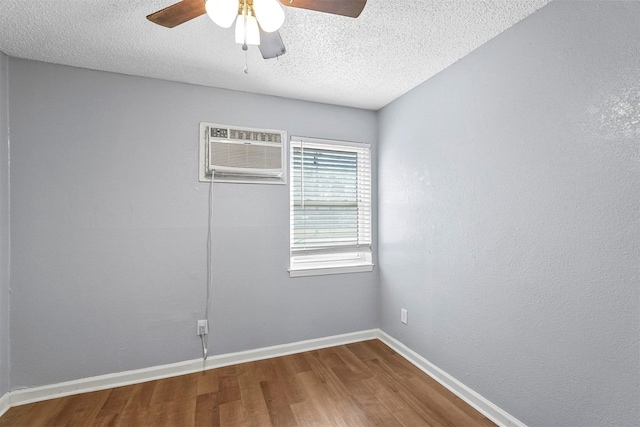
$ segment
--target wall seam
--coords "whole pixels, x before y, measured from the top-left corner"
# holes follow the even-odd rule
[[[7,153],[6,155],[7,169],[5,176],[7,183],[7,206],[6,210],[7,240],[7,252],[6,256],[7,268],[6,276],[7,282],[7,330],[8,334],[7,345],[7,388],[9,393],[11,390],[11,378],[12,374],[11,363],[11,305],[12,297],[11,274],[11,178],[11,143],[9,99],[10,98],[9,87],[9,61],[11,61],[11,57],[7,56],[7,60],[5,66],[5,80],[6,98],[5,105],[6,117]]]

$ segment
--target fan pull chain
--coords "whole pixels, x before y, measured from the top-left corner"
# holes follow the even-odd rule
[[[245,52],[245,63],[244,70],[243,70],[245,74],[248,74],[248,63],[247,65],[248,59],[247,60],[248,54],[248,47],[246,42],[247,40],[247,5],[245,1],[244,5],[243,16],[244,24],[244,29],[243,27],[244,32],[243,37],[244,44],[243,42],[242,48]]]

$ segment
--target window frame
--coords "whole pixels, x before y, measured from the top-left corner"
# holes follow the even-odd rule
[[[365,143],[292,136],[289,144],[290,226],[290,262],[289,269],[290,277],[298,277],[363,272],[371,272],[374,266],[372,258],[372,197],[371,144]],[[355,153],[360,160],[364,159],[363,167],[357,160],[356,173],[359,178],[364,177],[367,181],[362,184],[357,184],[357,207],[358,217],[357,224],[358,230],[357,245],[351,246],[325,246],[317,248],[294,248],[294,204],[301,199],[294,199],[297,181],[294,166],[295,157],[294,151],[306,145],[313,149]],[[364,238],[359,236],[362,228]]]

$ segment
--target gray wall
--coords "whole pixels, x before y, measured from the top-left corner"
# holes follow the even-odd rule
[[[10,370],[9,361],[9,234],[9,165],[8,150],[9,146],[8,135],[8,57],[0,52],[0,398],[9,390],[9,374]]]
[[[375,143],[377,115],[373,112],[78,69],[10,58],[11,194],[12,212],[11,279],[12,283],[11,356],[11,389],[45,384],[198,358],[202,354],[195,321],[204,316],[205,302],[208,185],[197,182],[198,128],[200,121],[283,129],[291,134]],[[211,305],[210,354],[225,353],[375,328],[377,324],[377,272],[292,279],[288,278],[289,213],[288,186],[219,184],[214,187],[214,286]]]
[[[640,2],[569,2],[555,1],[383,109],[380,114],[379,159],[379,246],[381,293],[381,328],[530,426],[632,426],[640,419],[639,209],[640,205]],[[409,309],[409,325],[400,324],[400,307]]]

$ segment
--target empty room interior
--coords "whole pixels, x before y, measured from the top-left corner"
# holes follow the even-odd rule
[[[228,22],[219,22],[227,0],[44,1],[2,0],[0,4],[0,425],[82,425],[75,416],[93,411],[95,425],[470,425],[594,427],[640,426],[640,1],[499,0],[356,0],[234,1]],[[148,403],[171,391],[171,399],[155,406],[154,421],[125,422],[121,412],[107,410],[118,390],[145,390],[144,384],[159,384],[148,391]],[[277,8],[281,26],[271,32],[262,4]],[[252,387],[243,387],[247,372],[265,371]],[[195,16],[173,14],[188,7]],[[169,418],[169,407],[185,418]],[[251,39],[254,23],[261,44]],[[181,394],[193,397],[184,407]]]

